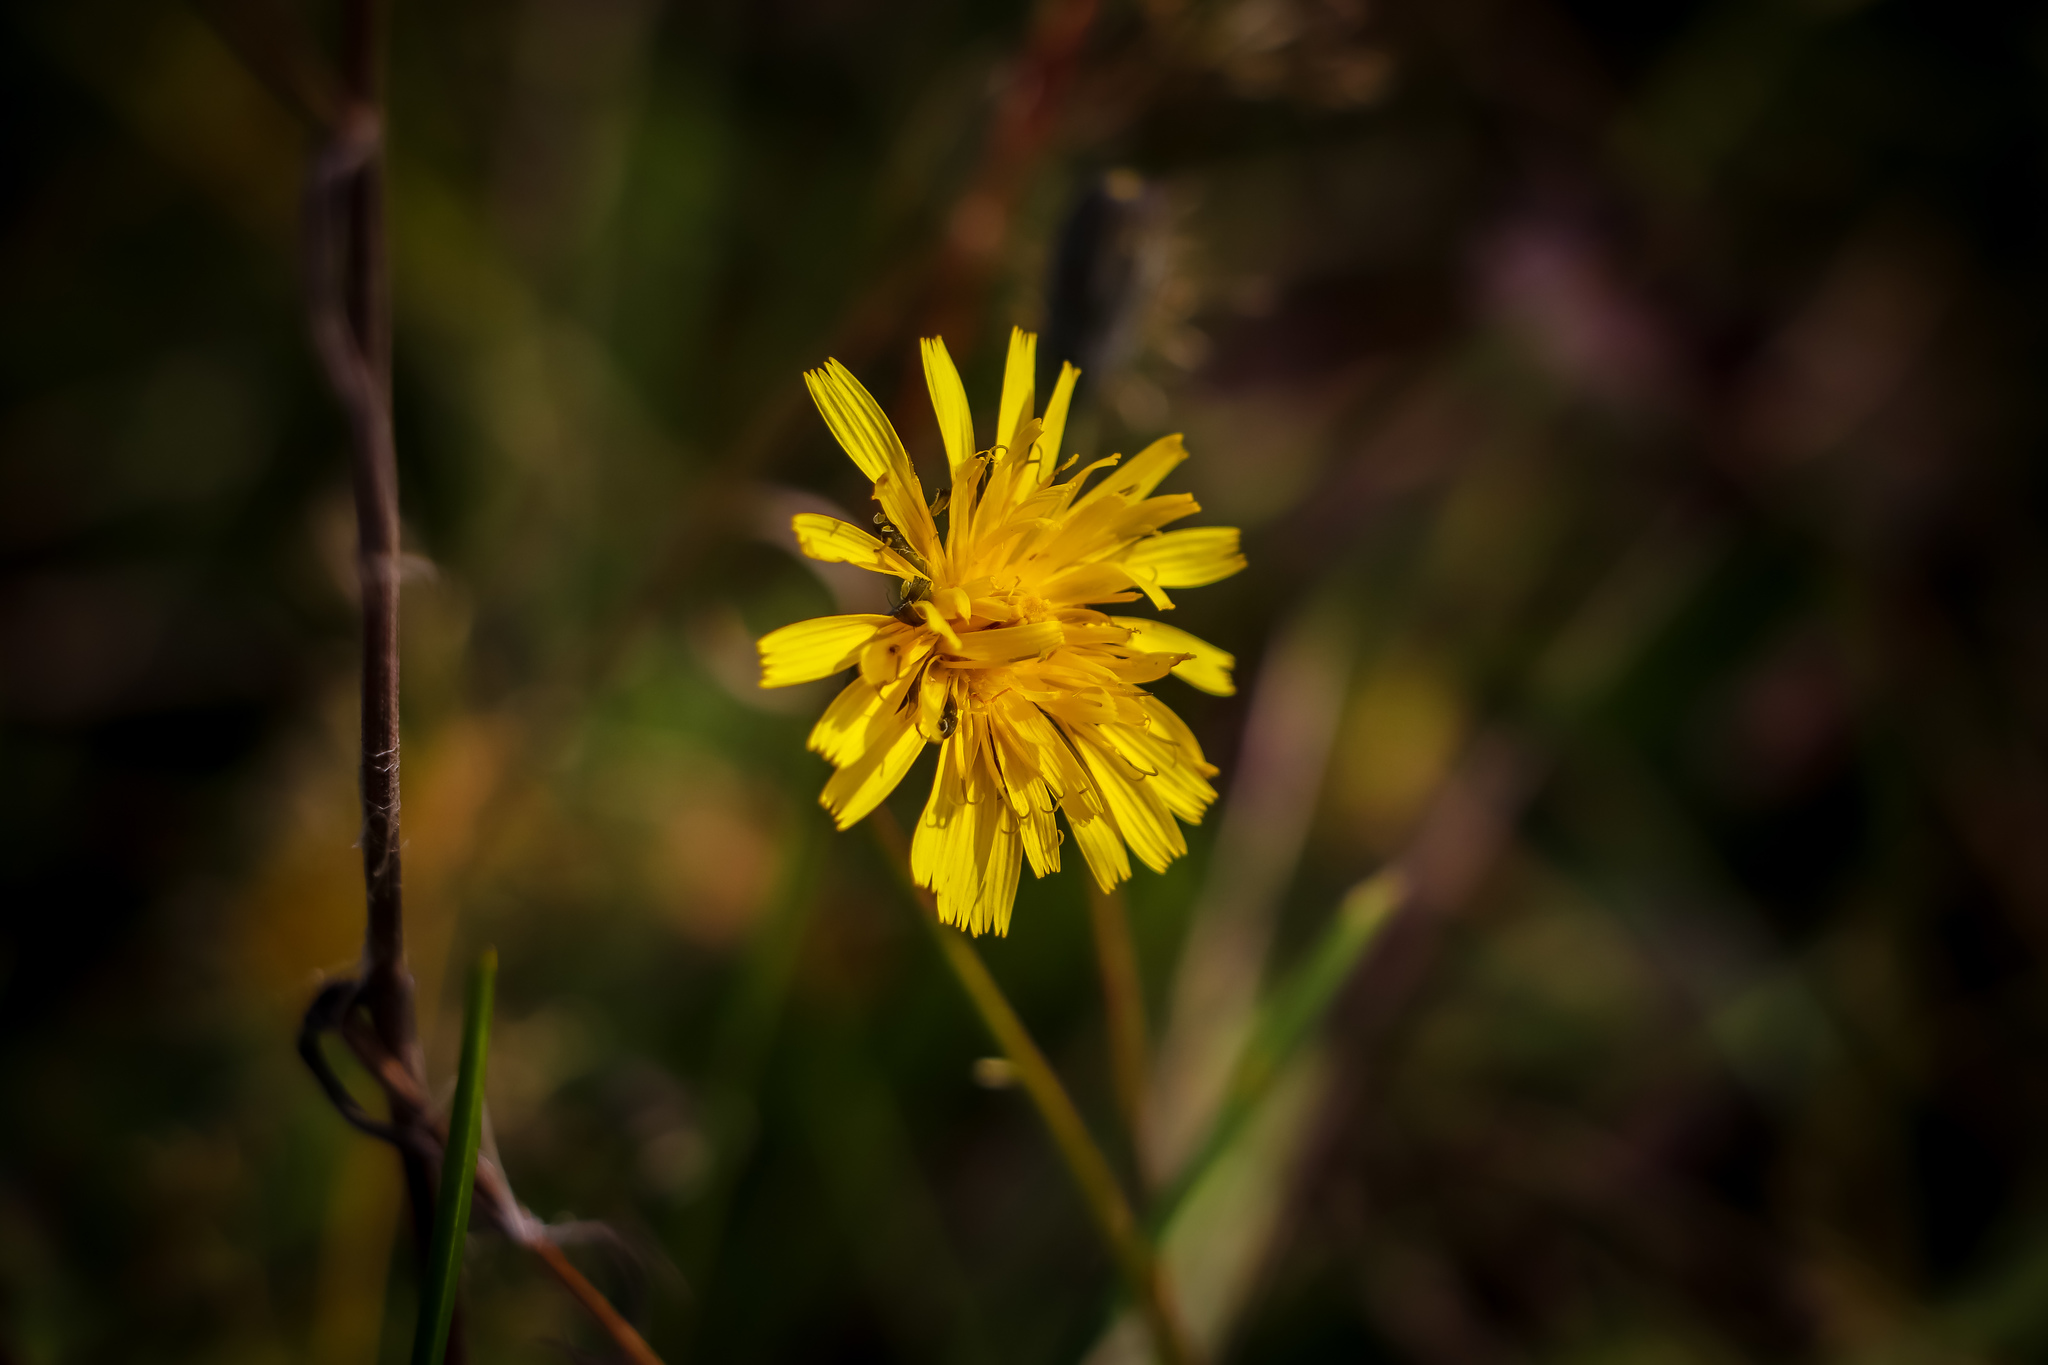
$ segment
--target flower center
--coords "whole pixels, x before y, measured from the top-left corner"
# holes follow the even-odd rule
[[[1052,619],[1054,613],[1050,605],[1035,594],[1022,591],[1013,579],[1001,582],[985,576],[964,583],[932,587],[927,600],[951,630],[957,634],[996,628],[1031,624]]]

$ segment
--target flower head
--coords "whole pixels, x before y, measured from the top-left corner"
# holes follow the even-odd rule
[[[1014,329],[992,446],[978,449],[964,387],[941,339],[922,342],[924,369],[951,470],[951,488],[929,504],[898,435],[867,390],[836,360],[804,377],[826,424],[875,489],[874,533],[823,515],[798,514],[793,528],[808,557],[866,568],[889,578],[892,613],[821,617],[782,628],[759,640],[764,688],[807,682],[856,666],[859,671],[814,727],[808,744],[837,768],[820,797],[842,830],[869,814],[898,784],[928,742],[941,746],[933,787],[912,842],[912,875],[935,892],[940,918],[975,933],[1007,931],[1022,861],[1039,877],[1060,867],[1062,814],[1095,878],[1106,891],[1130,875],[1127,849],[1157,872],[1187,849],[1176,818],[1194,824],[1214,798],[1211,767],[1184,721],[1142,686],[1172,673],[1205,692],[1231,694],[1232,655],[1156,619],[1107,614],[1096,607],[1144,600],[1171,610],[1167,590],[1213,583],[1244,567],[1236,528],[1161,529],[1200,510],[1189,494],[1153,495],[1165,475],[1186,458],[1179,435],[1162,437],[1127,462],[1111,455],[1063,478],[1059,450],[1078,370],[1066,364],[1043,415],[1034,415],[1035,336]]]

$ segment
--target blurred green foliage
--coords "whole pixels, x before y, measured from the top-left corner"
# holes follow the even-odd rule
[[[976,396],[994,394],[999,339],[1018,321],[1088,366],[1072,442],[1092,457],[1184,429],[1206,522],[1243,525],[1252,569],[1185,604],[1182,623],[1239,654],[1242,695],[1221,702],[1163,683],[1224,770],[1225,797],[1180,865],[1129,890],[1158,1049],[1155,1123],[1137,1145],[1120,1130],[1079,876],[1025,885],[1012,934],[984,954],[1128,1175],[1165,1178],[1264,983],[1288,979],[1356,880],[1400,857],[1422,888],[1168,1245],[1200,1332],[1241,1361],[2010,1361],[2048,1344],[2043,978],[2048,902],[2041,372],[2048,355],[2048,24],[2020,7],[1728,0],[1631,7],[1586,0],[1139,0],[1103,6],[1065,60],[1058,4],[459,2],[395,6],[391,100],[398,439],[413,576],[405,620],[408,904],[433,1076],[453,1076],[459,964],[490,940],[504,955],[489,1085],[491,1132],[520,1197],[546,1218],[604,1220],[627,1250],[577,1252],[669,1360],[1127,1360],[1106,1260],[1023,1098],[972,1079],[989,1046],[873,846],[828,830],[803,737],[826,691],[757,692],[749,641],[846,591],[789,555],[781,529],[809,498],[856,510],[866,492],[804,403],[798,371],[836,353],[885,401],[921,459],[937,448],[913,359],[919,330],[942,326]],[[7,160],[0,258],[0,895],[0,1358],[23,1361],[396,1362],[409,1341],[415,1278],[390,1157],[328,1112],[290,1044],[315,979],[357,951],[354,632],[344,431],[305,346],[295,214],[312,135],[250,69],[245,3],[80,0],[9,7],[0,54]],[[477,1360],[588,1359],[598,1339],[527,1256],[479,1239],[466,1309]]]

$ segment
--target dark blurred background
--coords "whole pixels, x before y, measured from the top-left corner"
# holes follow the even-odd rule
[[[1181,863],[1129,891],[1160,1057],[1146,1153],[1119,1134],[1079,871],[1024,888],[1011,937],[983,950],[1127,1172],[1168,1170],[1251,1001],[1314,941],[1348,884],[1405,853],[1422,889],[1168,1245],[1197,1333],[1230,1361],[2017,1362],[2048,1356],[2048,562],[2041,455],[2048,351],[2048,22],[2036,8],[1889,0],[1129,0],[1016,2],[454,0],[394,6],[390,113],[398,432],[407,533],[405,818],[412,943],[435,1076],[450,1075],[450,983],[485,941],[504,956],[489,1098],[495,1140],[522,1198],[544,1217],[604,1220],[624,1246],[577,1253],[674,1365],[691,1360],[1133,1361],[1105,1258],[1023,1098],[974,1080],[987,1043],[866,833],[831,834],[803,737],[827,690],[756,691],[750,639],[847,594],[788,553],[789,512],[867,495],[805,401],[798,370],[837,354],[885,401],[921,458],[936,450],[914,338],[943,331],[986,423],[1013,321],[1087,368],[1070,444],[1092,457],[1185,430],[1205,521],[1243,526],[1251,570],[1183,598],[1176,621],[1239,655],[1236,699],[1160,684],[1222,765],[1224,798]],[[358,947],[355,647],[345,430],[306,345],[296,212],[313,135],[262,73],[267,3],[75,0],[9,6],[0,50],[0,1361],[397,1362],[413,1312],[395,1164],[331,1113],[291,1050],[298,1012]],[[597,1339],[528,1257],[479,1240],[469,1271],[476,1359],[596,1360]],[[278,2],[331,48],[333,6]]]

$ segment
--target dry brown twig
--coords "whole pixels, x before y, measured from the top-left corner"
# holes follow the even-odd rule
[[[380,18],[375,0],[353,0],[347,5],[342,102],[312,170],[305,209],[308,310],[314,348],[348,419],[357,525],[363,649],[360,783],[364,816],[361,836],[368,915],[363,960],[358,977],[328,984],[308,1010],[299,1047],[346,1118],[397,1147],[403,1163],[416,1243],[424,1250],[431,1232],[436,1146],[425,1134],[424,1065],[417,1033],[414,986],[404,951],[400,830],[399,733],[399,525],[395,461],[389,400],[390,340],[383,227]],[[319,1046],[322,1033],[344,1026],[358,1009],[367,1015],[381,1052],[394,1060],[408,1083],[401,1088],[385,1084],[389,1122],[371,1126],[327,1067]],[[459,1306],[446,1354],[452,1362],[466,1358]]]

